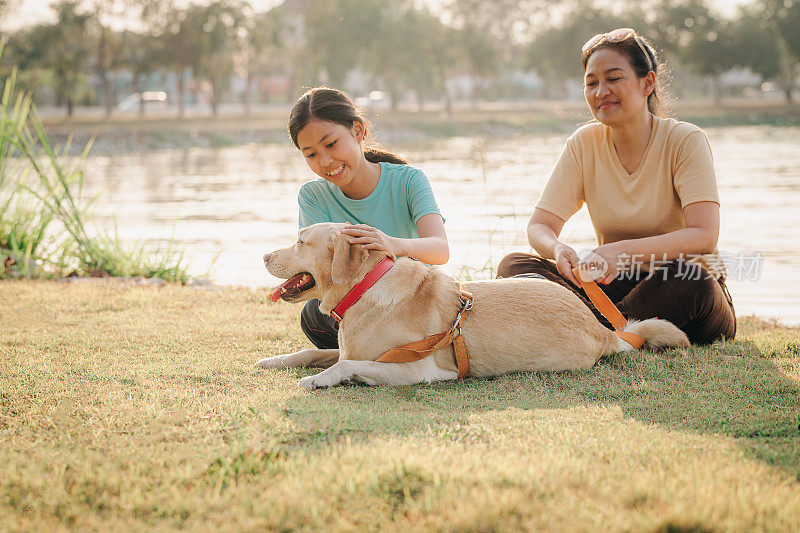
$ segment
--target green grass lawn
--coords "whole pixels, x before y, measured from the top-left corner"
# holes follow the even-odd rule
[[[553,528],[563,530],[799,530],[800,510],[800,331],[751,318],[741,320],[738,340],[684,351],[634,352],[604,360],[588,371],[547,374],[512,374],[493,379],[386,388],[347,386],[310,393],[295,386],[298,379],[316,370],[265,370],[252,367],[257,359],[307,346],[297,323],[299,306],[269,303],[267,291],[138,287],[113,284],[3,281],[0,292],[0,530],[118,529],[334,530],[505,530]]]

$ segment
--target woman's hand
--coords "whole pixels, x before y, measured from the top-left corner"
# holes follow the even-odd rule
[[[400,240],[389,236],[378,229],[365,224],[359,224],[355,225],[348,225],[342,228],[341,233],[350,236],[349,242],[352,244],[359,244],[363,249],[372,250],[380,250],[390,253],[396,257],[404,256],[405,254],[400,245]]]
[[[595,248],[580,261],[581,266],[585,268],[592,276],[597,283],[606,284],[610,283],[617,275],[620,269],[619,252],[615,242]]]
[[[575,277],[572,270],[579,265],[579,259],[575,250],[567,245],[559,242],[553,249],[554,258],[556,263],[556,266],[560,274],[566,278],[577,287],[581,286],[579,282]]]

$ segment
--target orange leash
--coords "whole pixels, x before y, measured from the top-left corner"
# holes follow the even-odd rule
[[[608,297],[589,276],[588,272],[582,271],[580,267],[576,267],[572,271],[574,275],[579,281],[582,287],[594,305],[609,322],[611,323],[615,330],[614,332],[618,337],[632,345],[636,349],[641,347],[645,341],[641,336],[629,332],[621,331],[627,324],[627,320]]]
[[[473,299],[472,295],[461,288],[459,298],[462,304],[452,328],[447,332],[436,334],[415,342],[391,349],[375,360],[379,362],[401,363],[418,361],[447,346],[453,344],[454,357],[458,371],[458,378],[465,378],[469,372],[469,360],[466,345],[461,332],[461,324],[462,316],[472,308]]]

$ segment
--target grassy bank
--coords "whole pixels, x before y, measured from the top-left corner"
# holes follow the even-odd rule
[[[171,285],[158,289],[118,285],[9,281],[0,283],[0,510],[3,530],[110,529],[208,529],[247,530],[334,529],[401,530],[416,528],[447,530],[579,529],[646,530],[797,530],[800,495],[800,331],[749,318],[742,321],[737,341],[659,354],[641,351],[603,360],[591,371],[550,374],[513,374],[494,379],[391,388],[344,387],[310,393],[296,386],[297,379],[315,370],[268,371],[251,367],[258,358],[307,346],[296,323],[299,306],[268,303],[267,292],[238,289],[207,291]]]
[[[143,120],[133,117],[113,117],[107,120],[97,118],[51,119],[45,121],[48,132],[62,140],[72,133],[79,140],[96,137],[95,152],[106,153],[200,146],[211,147],[248,143],[290,142],[286,133],[289,109],[284,108],[256,111],[246,116],[233,113],[216,117],[196,116],[180,119],[166,115],[147,116]],[[567,133],[591,118],[583,102],[558,102],[542,101],[522,104],[484,104],[476,108],[459,108],[449,115],[434,108],[423,112],[408,110],[393,112],[388,110],[369,113],[381,141],[387,143],[422,141],[433,138],[457,136],[490,136],[500,138],[539,133]],[[702,127],[748,125],[800,126],[800,104],[791,106],[776,101],[742,100],[715,105],[710,102],[679,102],[675,105],[677,118],[695,123]]]

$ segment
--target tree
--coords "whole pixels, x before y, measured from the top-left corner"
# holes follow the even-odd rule
[[[510,69],[513,63],[518,63],[517,57],[533,37],[533,29],[542,27],[549,19],[551,10],[563,4],[565,0],[555,0],[548,2],[541,0],[499,0],[492,2],[477,0],[454,0],[450,3],[448,11],[453,25],[458,31],[454,44],[458,54],[463,60],[478,88],[471,93],[473,106],[488,81],[496,78],[501,71]]]
[[[244,22],[250,13],[249,4],[239,2],[235,0],[217,0],[205,5],[194,5],[189,8],[186,20],[186,29],[193,34],[198,46],[191,65],[198,76],[210,82],[211,86],[210,103],[213,116],[217,115],[219,102],[234,70],[234,59],[240,50],[240,37],[244,31]]]
[[[380,23],[383,10],[403,5],[403,0],[391,0],[387,2],[380,0],[327,0],[310,3],[304,14],[306,37],[305,60],[310,62],[318,72],[325,74],[328,83],[334,86],[342,86],[348,73],[363,61],[370,48],[382,45],[381,40],[386,36],[378,29],[386,27]]]
[[[430,58],[434,74],[434,82],[440,93],[443,100],[446,113],[450,114],[452,110],[452,97],[447,86],[447,81],[454,70],[458,67],[460,59],[458,52],[451,44],[458,41],[458,30],[442,23],[439,19],[427,12],[421,25],[424,37],[424,42],[427,49],[425,53]]]
[[[501,68],[500,42],[493,38],[491,34],[483,29],[474,21],[469,21],[458,31],[459,42],[468,66],[474,79],[478,80],[481,84],[497,75]],[[478,91],[473,90],[472,95],[473,106],[477,103]]]
[[[201,49],[201,39],[202,27],[195,26],[195,21],[189,21],[189,9],[181,9],[174,6],[145,0],[142,18],[147,21],[151,33],[157,44],[156,64],[174,72],[176,77],[175,99],[178,105],[178,116],[182,118],[185,113],[185,73],[198,63],[197,57]]]
[[[175,90],[169,94],[168,98],[177,104],[179,117],[183,117],[185,109],[184,90],[184,72],[188,67],[188,58],[192,44],[181,39],[179,34],[181,21],[185,16],[185,11],[178,9],[170,4],[159,0],[134,0],[130,3],[138,13],[138,25],[142,28],[136,32],[129,30],[123,32],[124,45],[122,47],[120,62],[132,72],[134,92],[141,93],[141,81],[142,77],[155,72],[173,72],[175,76]],[[139,118],[143,117],[145,102],[140,98],[139,107]]]
[[[432,60],[438,50],[434,50],[430,44],[441,23],[426,11],[418,11],[412,5],[397,2],[384,5],[374,23],[372,45],[365,50],[362,66],[390,96],[392,108],[396,109],[405,92],[409,90],[413,91],[421,108],[436,84],[436,74]]]
[[[550,96],[563,94],[567,80],[582,79],[581,50],[584,43],[595,34],[605,32],[618,27],[627,26],[641,26],[641,14],[634,12],[623,18],[605,9],[594,9],[587,3],[581,2],[568,12],[559,25],[549,27],[540,32],[528,47],[528,67],[536,71],[543,80],[546,92]]]
[[[374,21],[374,27],[371,32],[371,45],[364,51],[361,64],[365,71],[370,74],[378,85],[389,94],[392,108],[396,110],[404,92],[413,83],[408,69],[413,67],[412,63],[422,58],[415,57],[409,61],[409,56],[416,56],[411,50],[416,44],[416,37],[409,33],[416,30],[413,24],[413,14],[409,8],[405,8],[397,3],[388,3],[382,7]]]
[[[796,86],[796,81],[800,67],[800,22],[800,2],[788,0],[762,0],[761,6],[766,17],[777,38],[781,63],[781,74],[779,78],[779,83],[784,91],[787,102],[791,103],[793,99],[792,94]]]
[[[243,27],[242,50],[238,63],[241,72],[246,81],[243,96],[243,102],[246,115],[250,115],[252,86],[256,76],[265,73],[268,68],[275,64],[277,52],[285,41],[280,11],[274,9],[268,12],[256,14],[246,19]]]
[[[159,67],[157,56],[159,49],[159,45],[154,37],[147,33],[138,33],[127,29],[118,34],[119,44],[119,50],[117,58],[118,67],[129,71],[132,76],[132,84],[133,92],[141,94],[142,90],[141,83],[142,77],[150,74]],[[143,118],[145,110],[145,99],[139,99],[138,114],[139,118]]]
[[[492,38],[510,53],[513,49],[513,45],[526,44],[530,42],[538,29],[550,22],[551,13],[567,2],[563,0],[450,0],[446,10],[454,28],[479,30],[484,35]],[[502,59],[508,59],[506,54]]]
[[[91,6],[90,27],[93,31],[94,35],[96,69],[102,85],[105,116],[109,118],[116,103],[116,95],[111,79],[111,74],[123,65],[123,50],[127,44],[124,39],[127,34],[114,31],[110,26],[114,21],[122,19],[125,13],[130,11],[130,7],[118,0],[93,0]]]
[[[206,4],[193,4],[184,9],[168,6],[146,0],[143,11],[143,18],[148,21],[155,38],[160,45],[159,62],[176,73],[176,87],[179,116],[183,117],[185,109],[184,94],[185,72],[189,70],[198,77],[211,83],[210,103],[213,115],[217,115],[220,99],[234,69],[234,59],[240,48],[240,37],[244,29],[244,22],[249,12],[249,4],[235,0],[216,0]]]
[[[455,30],[443,24],[439,18],[425,9],[416,9],[410,2],[385,3],[374,22],[372,44],[366,47],[361,64],[362,68],[373,77],[378,86],[390,94],[392,109],[396,109],[405,92],[413,91],[420,109],[430,97],[442,96],[447,107],[451,103],[445,85],[446,75],[457,61],[452,49],[457,37]]]
[[[765,19],[763,11],[751,5],[740,8],[737,18],[733,22],[730,35],[732,43],[734,62],[736,66],[749,69],[760,76],[762,82],[778,79],[782,74],[785,52],[774,35],[774,29],[770,21]]]
[[[736,65],[734,46],[732,41],[735,29],[733,23],[724,19],[710,9],[705,0],[674,0],[660,3],[655,9],[655,23],[650,30],[657,42],[662,43],[666,50],[681,63],[688,66],[701,76],[708,76],[713,79],[715,88],[715,100],[718,104],[722,98],[721,83],[721,75]]]
[[[225,0],[219,0],[205,5],[191,4],[185,8],[156,0],[140,0],[142,21],[147,28],[147,33],[155,44],[152,66],[174,72],[176,80],[174,100],[177,101],[179,118],[185,115],[185,91],[186,75],[190,72],[196,76],[207,76],[218,85],[212,91],[211,98],[212,112],[216,113],[216,109],[222,76],[219,72],[233,68],[233,54],[227,43],[216,41],[220,35],[226,36],[225,31],[220,31],[221,27],[233,25],[233,16],[226,13],[227,7]],[[230,54],[227,60],[229,65],[218,65],[214,63],[226,53]],[[217,54],[221,57],[204,57],[210,54]],[[238,25],[239,18],[235,17]]]
[[[25,47],[23,65],[36,67],[51,73],[58,102],[66,106],[67,116],[72,117],[75,103],[80,96],[80,90],[86,87],[86,75],[91,49],[88,14],[80,12],[78,2],[65,1],[54,5],[58,20],[56,24],[42,24],[35,26],[24,33]]]
[[[0,0],[0,40],[2,40],[3,32],[5,23],[11,20],[16,13],[20,0]]]

